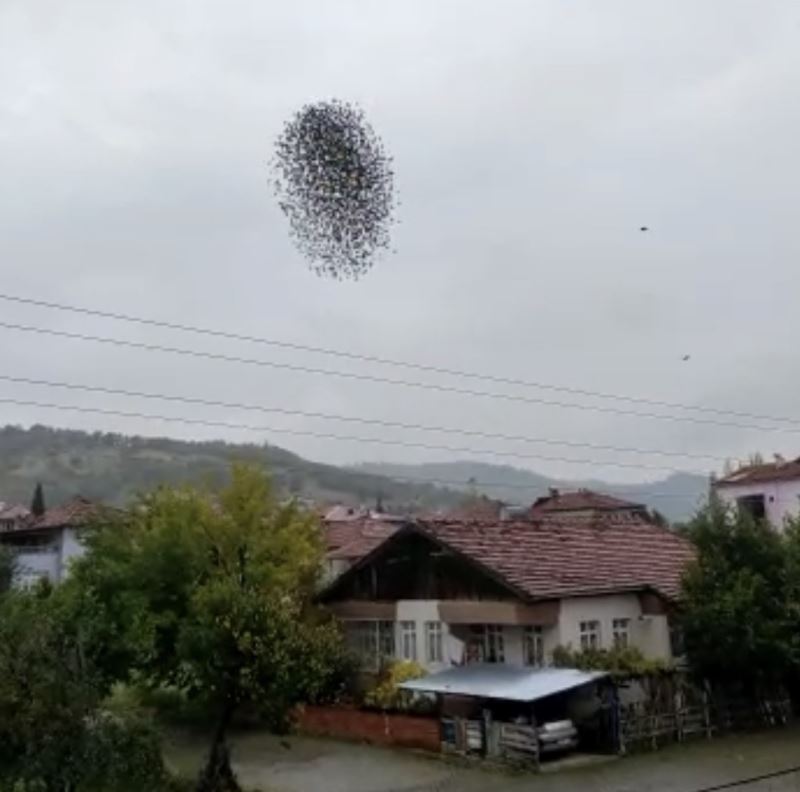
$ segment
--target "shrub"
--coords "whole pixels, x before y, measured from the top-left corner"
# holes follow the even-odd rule
[[[661,660],[647,659],[637,647],[615,647],[611,649],[597,649],[575,650],[568,646],[557,646],[553,652],[553,662],[556,667],[576,668],[589,671],[593,670],[609,672],[613,675],[623,677],[645,676],[670,670],[672,666]]]
[[[366,706],[388,711],[408,711],[417,709],[418,698],[412,693],[399,688],[398,685],[406,681],[426,676],[426,670],[418,663],[411,661],[397,661],[387,665],[383,670],[375,686],[365,694],[364,701]]]

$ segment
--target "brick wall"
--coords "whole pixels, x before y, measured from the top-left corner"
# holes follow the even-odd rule
[[[305,734],[368,742],[372,744],[407,747],[436,752],[441,751],[439,718],[401,714],[388,714],[343,707],[306,706],[299,708],[296,714],[296,724],[299,731]]]

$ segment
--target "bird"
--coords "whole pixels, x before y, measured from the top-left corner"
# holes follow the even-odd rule
[[[649,230],[650,229],[646,226],[639,227],[641,232],[645,232]]]
[[[691,357],[691,355],[690,354],[686,354],[682,357],[682,361],[685,362],[689,361]]]

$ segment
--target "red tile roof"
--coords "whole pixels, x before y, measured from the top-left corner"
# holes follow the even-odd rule
[[[100,505],[81,496],[76,496],[62,505],[47,509],[41,517],[31,519],[26,528],[31,529],[49,529],[67,527],[79,527],[86,524],[98,514],[103,509]]]
[[[693,556],[691,545],[681,537],[632,514],[619,514],[577,518],[562,517],[535,522],[521,521],[478,524],[440,520],[418,523],[419,529],[436,540],[481,565],[501,578],[528,598],[543,599],[625,591],[653,589],[670,599],[678,594],[683,570]]]
[[[368,518],[363,518],[358,520],[349,519],[345,521],[335,522],[327,522],[323,524],[325,536],[326,556],[330,559],[343,559],[351,561],[356,561],[374,550],[399,529],[400,523],[390,523]]]
[[[716,481],[714,486],[731,486],[745,484],[791,480],[800,478],[800,457],[793,460],[751,465],[744,467]]]
[[[581,489],[576,491],[564,492],[554,492],[535,501],[530,510],[530,514],[535,517],[554,512],[609,511],[644,511],[644,505],[620,499],[607,494],[599,493],[586,489]]]

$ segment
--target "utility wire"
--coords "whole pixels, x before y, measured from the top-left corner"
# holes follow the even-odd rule
[[[327,376],[378,383],[508,401],[537,404],[556,407],[678,422],[684,422],[750,429],[766,432],[800,433],[800,428],[772,427],[688,416],[681,416],[642,412],[607,406],[564,402],[517,394],[482,391],[435,383],[404,380],[365,374],[229,355],[208,351],[141,342],[0,321],[0,327],[23,332],[86,341],[151,352],[160,352],[205,359]]]
[[[490,439],[628,453],[725,462],[728,457],[655,449],[638,448],[490,432],[463,428],[421,424],[312,411],[306,411],[284,407],[233,402],[180,395],[149,392],[78,383],[31,378],[0,374],[0,381],[68,390],[114,395],[212,407],[217,407],[335,421],[390,428],[458,435]]]
[[[430,450],[441,450],[453,453],[465,453],[519,459],[532,459],[544,461],[599,465],[640,470],[645,469],[685,473],[693,475],[705,475],[706,471],[689,470],[659,465],[648,465],[641,463],[629,463],[520,453],[516,452],[453,446],[380,438],[371,438],[305,430],[187,418],[129,411],[117,410],[11,398],[0,398],[0,404],[8,404],[120,417],[145,419],[221,428],[285,434],[290,435],[399,447]]]
[[[723,790],[731,789],[753,784],[763,781],[793,774],[800,772],[800,766],[791,767],[746,778],[693,790],[691,792],[720,792]]]
[[[0,293],[0,299],[8,302],[73,313],[208,336],[269,346],[277,348],[308,352],[357,361],[381,364],[413,370],[485,381],[497,384],[517,386],[638,404],[701,412],[717,415],[800,425],[800,419],[766,415],[740,411],[618,394],[491,374],[357,353],[349,351],[245,334],[224,330],[162,320],[146,317],[54,302],[4,293]]]
[[[385,473],[360,469],[356,467],[344,468],[317,462],[308,461],[308,466],[320,468],[330,468],[340,472],[344,470],[367,477],[412,483],[425,486],[441,486],[461,488],[471,486],[488,488],[495,487],[499,489],[541,492],[543,487],[533,484],[521,484],[498,481],[479,480],[472,477],[468,480],[448,479],[437,477],[417,477],[391,472]],[[653,498],[672,498],[680,500],[692,500],[694,496],[688,496],[679,493],[641,490],[627,490],[614,487],[614,493],[620,495]],[[41,406],[64,410],[75,410],[83,412],[99,412],[90,408],[43,404]],[[182,419],[164,416],[152,416],[157,420],[195,423],[189,419]],[[307,468],[301,468],[289,466],[282,466],[285,471],[307,472]],[[134,414],[133,417],[147,418],[147,414]],[[25,403],[39,406],[37,403]],[[125,416],[131,415],[125,412]]]

